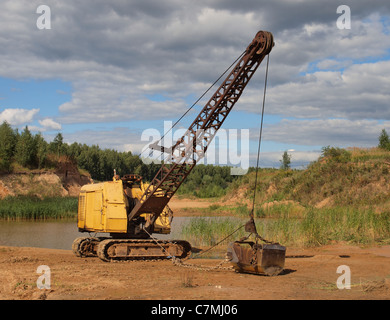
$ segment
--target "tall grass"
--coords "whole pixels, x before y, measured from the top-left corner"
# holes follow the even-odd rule
[[[214,245],[219,242],[237,229],[240,225],[244,225],[242,219],[240,219],[229,217],[194,217],[184,226],[181,232],[181,236],[182,236],[192,244],[198,246],[203,246]],[[235,237],[240,237],[244,236],[243,227],[234,234]],[[226,244],[232,241],[231,239],[228,239],[220,244]]]
[[[78,199],[74,197],[57,197],[40,199],[36,197],[22,196],[10,197],[0,200],[0,219],[5,220],[30,220],[53,219],[74,219],[77,215],[77,209]]]
[[[329,209],[321,209],[309,208],[302,214],[302,218],[297,218],[291,217],[288,211],[280,212],[276,218],[256,219],[256,225],[258,233],[264,238],[268,240],[277,242],[284,245],[301,247],[325,245],[334,242],[344,242],[361,245],[368,244],[372,244],[390,241],[390,211],[377,214],[373,209],[359,209],[347,207],[341,207]],[[238,227],[246,222],[242,219],[226,218],[216,218],[212,219],[203,217],[192,218],[189,223],[185,225],[182,231],[182,237],[196,245],[210,246],[215,244],[238,228]],[[246,235],[243,227],[229,239],[228,239],[221,244],[225,245]]]
[[[199,213],[205,216],[226,215],[230,215],[240,217],[245,217],[249,216],[250,212],[250,211],[247,206],[242,204],[232,205],[225,205],[213,204],[208,207],[202,208],[197,208],[189,207],[181,208],[180,210],[187,213],[187,214],[194,213],[199,214]]]
[[[326,244],[332,241],[344,241],[355,244],[372,244],[376,242],[387,241],[390,239],[390,212],[375,213],[373,209],[359,209],[351,207],[336,208],[316,210],[310,209],[306,214],[305,218],[302,222],[301,228],[301,232],[304,236],[305,245],[321,245]]]

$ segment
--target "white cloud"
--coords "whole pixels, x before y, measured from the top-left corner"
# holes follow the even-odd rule
[[[316,150],[308,151],[290,151],[289,149],[288,153],[291,157],[291,167],[300,169],[307,165],[311,162],[316,161],[321,154],[321,151]],[[273,152],[267,151],[269,152],[261,152],[260,157],[260,162],[259,160],[260,167],[267,167],[278,168],[281,166],[281,162],[284,151],[271,151]],[[252,166],[256,166],[256,156],[251,154],[250,165]]]
[[[16,125],[14,126],[26,124],[32,122],[34,117],[39,111],[39,109],[30,109],[32,110],[15,108],[15,109],[10,108],[8,109],[4,109],[0,114],[0,123],[6,121],[11,125]]]
[[[390,78],[386,75],[390,74],[390,60],[371,63],[354,64],[342,71],[319,71],[304,75],[297,79],[268,88],[266,98],[266,112],[269,114],[306,119],[345,118],[352,120],[362,120],[367,119],[390,120]],[[239,109],[257,113],[260,109],[260,93],[250,88],[251,94],[245,94],[240,101]]]
[[[40,30],[36,29],[36,9],[40,3],[36,0],[3,0],[4,10],[0,11],[0,77],[16,79],[61,79],[72,84],[71,100],[58,106],[59,117],[40,120],[41,130],[59,130],[68,124],[81,123],[98,123],[162,119],[176,119],[188,108],[188,97],[198,97],[245,48],[259,29],[273,31],[276,44],[270,56],[269,86],[267,91],[266,112],[294,119],[269,127],[274,139],[309,145],[321,145],[339,143],[359,143],[368,144],[374,141],[374,133],[381,125],[380,120],[390,120],[390,79],[390,61],[384,61],[390,47],[390,34],[384,29],[383,18],[389,15],[390,7],[388,0],[379,0],[374,3],[359,0],[352,3],[352,30],[338,30],[336,26],[338,1],[334,0],[325,1],[288,1],[280,0],[259,3],[255,1],[188,1],[168,0],[163,2],[114,0],[109,2],[101,0],[69,1],[46,0],[52,11],[52,30]],[[107,146],[114,144],[119,149],[141,147],[123,135],[121,141],[117,140],[118,128],[98,134],[96,130],[79,132],[73,137],[87,142]],[[234,109],[255,113],[260,109],[264,67],[264,62]],[[0,115],[0,120],[6,118],[15,125],[30,123],[40,110],[6,109]],[[161,93],[167,98],[163,101],[151,101],[147,96]],[[365,119],[376,119],[366,124]]]
[[[42,127],[43,125],[44,130],[61,130],[62,127],[60,123],[57,122],[52,119],[48,118],[47,118],[43,120],[38,120],[39,123]]]
[[[317,67],[320,69],[325,70],[337,70],[349,67],[353,64],[353,60],[348,60],[350,59],[344,60],[339,60],[341,61],[334,59],[326,59],[317,63]]]
[[[101,129],[99,130],[95,129],[81,130],[71,133],[64,134],[64,141],[69,144],[72,144],[74,142],[81,143],[85,143],[88,145],[97,145],[103,149],[112,149],[120,151],[130,151],[133,153],[137,153],[148,143],[141,140],[141,133],[131,129],[122,127],[116,127],[112,129]],[[49,140],[55,137],[53,134],[47,134],[46,136]]]
[[[264,139],[266,140],[295,145],[315,146],[325,146],[329,145],[343,147],[372,147],[378,145],[378,138],[383,128],[390,132],[390,121],[362,120],[354,121],[346,119],[332,119],[310,120],[300,120],[296,119],[292,120],[284,119],[279,123],[267,126],[264,130]]]

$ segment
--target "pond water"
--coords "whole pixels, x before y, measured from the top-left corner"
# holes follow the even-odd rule
[[[71,250],[74,239],[81,236],[88,236],[88,233],[78,233],[77,222],[73,221],[0,221],[0,245],[9,246],[32,247],[36,247],[54,249],[60,249]],[[165,235],[153,234],[154,237],[158,239],[180,239],[181,231],[184,225],[188,223],[196,217],[174,217],[171,227],[172,229],[171,234]],[[237,221],[237,226],[239,226],[240,221],[248,220],[247,219],[231,218]],[[230,219],[226,217],[207,217],[207,219],[219,219],[223,218]],[[106,236],[109,234],[96,234],[98,236]]]
[[[0,245],[30,247],[37,247],[55,249],[71,249],[73,240],[78,237],[82,236],[86,236],[89,234],[80,233],[78,232],[77,223],[73,221],[71,222],[58,221],[50,222],[22,221],[0,221]]]

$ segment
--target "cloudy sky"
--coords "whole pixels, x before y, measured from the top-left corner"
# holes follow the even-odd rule
[[[273,32],[275,43],[270,58],[263,133],[261,160],[262,166],[279,166],[282,153],[288,149],[292,157],[292,165],[298,167],[316,159],[324,146],[351,147],[372,147],[378,145],[378,137],[382,129],[390,130],[390,4],[388,0],[369,1],[247,0],[200,0],[196,1],[174,0],[155,1],[145,0],[84,0],[80,1],[34,0],[3,0],[0,16],[0,122],[6,120],[15,128],[23,129],[27,125],[34,133],[41,132],[49,142],[60,131],[67,143],[75,142],[137,153],[149,142],[144,139],[148,132],[164,132],[164,121],[176,121],[243,51],[260,29]],[[256,158],[265,69],[263,62],[222,128],[226,130],[243,129],[250,131],[249,153],[252,160]],[[178,126],[184,128],[190,123],[216,88],[216,86]],[[337,21],[346,26],[347,11],[336,13],[339,5],[347,5],[350,10],[350,29],[339,29]],[[37,10],[43,3],[50,11]]]

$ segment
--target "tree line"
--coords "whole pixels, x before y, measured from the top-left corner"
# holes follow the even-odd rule
[[[58,133],[51,143],[46,142],[41,133],[32,134],[27,126],[20,132],[10,126],[6,121],[0,125],[0,173],[9,173],[15,170],[16,165],[30,169],[38,169],[55,168],[61,159],[67,159],[77,164],[78,168],[86,170],[95,181],[107,181],[112,179],[115,170],[121,176],[132,173],[141,175],[145,181],[151,181],[159,169],[161,164],[145,164],[139,155],[134,155],[130,152],[121,152],[111,149],[102,149],[97,145],[90,146],[74,142],[70,144],[64,143],[62,134]],[[199,197],[215,197],[223,195],[231,182],[239,177],[230,174],[231,167],[224,166],[200,165],[195,166],[191,173],[178,191],[179,194],[192,194]],[[383,130],[378,138],[379,142],[378,147],[382,149],[390,150],[390,139],[386,131]],[[281,169],[289,170],[291,157],[286,151],[281,160]],[[344,155],[343,149],[326,147],[323,150],[323,155],[330,154]],[[249,168],[249,173],[255,170],[255,168]]]
[[[81,169],[88,171],[93,179],[99,181],[103,181],[112,180],[115,168],[118,175],[123,175],[130,173],[139,174],[147,180],[151,180],[153,178],[160,166],[154,163],[146,165],[142,161],[138,155],[134,155],[130,152],[120,152],[110,149],[102,149],[97,145],[89,146],[85,144],[75,143],[70,144],[64,143],[62,134],[58,133],[55,137],[52,142],[48,143],[43,137],[41,133],[36,134],[32,134],[27,125],[21,133],[17,129],[13,129],[7,122],[3,122],[0,126],[0,172],[9,173],[15,170],[16,165],[33,170],[34,169],[42,169],[55,168],[60,161],[65,159],[74,163]]]
[[[107,181],[112,179],[115,170],[121,176],[128,174],[140,174],[145,181],[151,181],[159,169],[161,164],[145,164],[140,157],[129,152],[121,152],[111,149],[102,149],[97,145],[88,145],[75,142],[71,144],[64,143],[62,134],[58,133],[52,142],[46,142],[41,133],[35,134],[31,133],[27,126],[20,132],[10,126],[6,121],[0,125],[0,173],[9,173],[15,170],[16,165],[30,169],[43,169],[56,168],[58,162],[65,159],[77,164],[78,168],[86,170],[95,181]],[[231,167],[224,167],[198,164],[192,171],[178,192],[184,194],[192,194],[201,197],[213,197],[225,194],[228,184],[238,177],[230,174]]]

